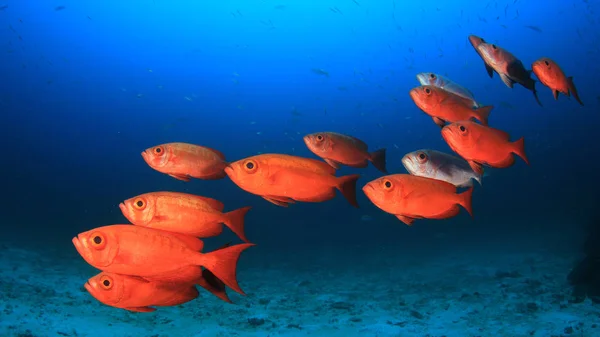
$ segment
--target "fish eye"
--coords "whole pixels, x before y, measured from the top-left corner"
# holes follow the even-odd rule
[[[498,47],[494,44],[491,45],[494,50],[498,49],[496,48]]]
[[[106,276],[102,276],[100,280],[100,283],[102,287],[106,290],[110,290],[112,288],[113,284],[112,280],[110,277]]]
[[[435,79],[436,77],[436,75],[432,73],[431,72],[430,77],[431,79]]]
[[[153,149],[154,154],[158,155],[162,155],[164,153],[164,149],[160,146],[158,146]]]
[[[431,94],[431,89],[429,88],[425,88],[424,90],[426,94],[429,94],[427,95]]]
[[[316,139],[319,141],[323,141],[324,138],[323,135],[320,134],[316,136]]]
[[[103,234],[98,232],[99,233],[93,233],[93,235],[91,235],[91,245],[96,249],[102,249],[105,247],[106,243],[106,242],[105,238]]]
[[[386,179],[386,180],[383,181],[383,185],[384,189],[389,190],[393,187],[393,185],[391,181]]]
[[[460,124],[459,129],[461,133],[465,133],[467,130],[465,126],[461,125]]]
[[[254,173],[255,172],[257,168],[257,164],[252,160],[247,160],[243,165],[243,166],[247,172],[252,173]]]
[[[546,59],[544,62],[546,66],[549,66],[550,65],[548,61]]]
[[[427,160],[427,155],[423,152],[421,152],[417,154],[418,161],[422,163]]]
[[[146,202],[141,198],[137,198],[133,203],[136,209],[141,210],[145,209],[146,205]]]

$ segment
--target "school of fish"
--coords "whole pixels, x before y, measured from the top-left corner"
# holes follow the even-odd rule
[[[489,126],[488,122],[493,106],[480,104],[469,90],[441,75],[423,72],[416,76],[421,85],[409,91],[410,99],[441,128],[441,135],[455,155],[431,149],[419,149],[405,155],[401,161],[408,173],[389,174],[386,165],[386,149],[369,150],[367,143],[353,136],[325,131],[309,134],[302,138],[307,148],[321,160],[277,153],[261,154],[228,162],[220,151],[206,147],[184,143],[160,144],[141,152],[143,159],[152,169],[188,183],[192,178],[208,180],[228,178],[241,189],[278,206],[286,207],[297,202],[323,202],[333,199],[338,190],[351,206],[359,207],[356,196],[357,174],[337,176],[335,171],[342,166],[365,168],[370,164],[385,175],[365,184],[361,190],[375,206],[410,226],[418,219],[446,219],[458,215],[462,207],[472,216],[472,196],[475,180],[481,185],[485,167],[507,168],[514,164],[516,155],[528,164],[523,137],[513,142],[507,132]],[[95,228],[77,235],[71,241],[83,259],[101,272],[85,282],[84,287],[92,296],[105,305],[137,312],[151,312],[162,306],[174,306],[194,300],[199,296],[196,284],[226,302],[231,302],[226,291],[226,286],[243,295],[237,280],[237,264],[242,252],[253,245],[246,236],[244,222],[248,207],[226,211],[223,203],[209,197],[169,191],[156,191],[135,196],[120,203],[119,208],[130,224],[116,224]],[[489,77],[496,73],[509,88],[519,84],[532,92],[537,103],[541,106],[531,73],[535,74],[541,83],[549,88],[556,100],[559,93],[573,98],[582,105],[572,77],[567,77],[557,63],[545,56],[532,63],[532,70],[527,70],[521,61],[508,51],[472,34],[468,39],[482,60]],[[233,245],[229,244],[210,252],[202,252],[204,245],[202,239],[221,235],[224,226],[237,235],[243,243]]]

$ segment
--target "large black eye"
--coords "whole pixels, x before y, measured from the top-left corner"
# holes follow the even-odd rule
[[[461,126],[460,124],[459,129],[461,132],[465,132],[466,130],[466,129],[462,124]]]
[[[498,49],[497,48],[495,44],[493,44],[491,45],[494,50]]]
[[[138,200],[136,203],[137,207],[141,208],[142,206],[143,208],[144,204],[142,200]]]
[[[250,162],[246,163],[246,168],[250,170],[252,170],[254,167],[254,163]]]
[[[317,137],[316,137],[318,141],[322,141],[323,140],[323,136],[321,135],[317,135]]]
[[[423,160],[426,159],[426,155],[423,153],[421,153],[418,155],[419,159]]]
[[[429,88],[425,88],[425,90],[424,90],[426,94],[430,94],[431,93],[431,89]]]
[[[436,77],[436,75],[432,73],[431,75],[430,73],[430,78],[433,79],[437,78]]]
[[[102,237],[98,236],[94,236],[93,239],[94,244],[99,245],[102,243]]]
[[[161,148],[157,148],[154,150],[158,153],[159,153],[163,150]],[[109,281],[104,281],[107,282]]]
[[[544,62],[546,66],[549,66],[549,63],[546,59]]]
[[[392,186],[392,185],[391,181],[387,180],[384,182],[384,186],[386,189],[390,189]]]
[[[104,281],[103,279],[103,284],[105,287],[109,287],[111,283],[110,282],[109,280],[105,279]]]

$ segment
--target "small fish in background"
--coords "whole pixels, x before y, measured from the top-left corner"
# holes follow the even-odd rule
[[[87,263],[96,268],[106,272],[142,277],[150,281],[165,281],[181,283],[195,283],[202,272],[200,266],[207,268],[227,286],[240,294],[244,295],[237,281],[236,274],[237,263],[242,252],[253,245],[249,243],[240,244],[206,253],[200,253],[204,245],[200,239],[187,235],[127,224],[98,227],[79,234],[71,240],[80,255]]]
[[[386,164],[386,149],[380,149],[373,152],[368,152],[368,145],[360,139],[350,136],[333,132],[320,132],[306,135],[302,138],[309,150],[326,161],[330,165],[335,169],[339,169],[340,165],[344,165],[357,168],[364,168],[368,166],[368,162],[371,162],[380,172],[387,173]]]
[[[542,107],[542,104],[538,97],[535,85],[536,81],[531,78],[532,71],[525,68],[522,62],[511,53],[504,49],[494,44],[484,43],[480,43],[477,48],[485,63],[491,67],[498,74],[502,80],[509,88],[513,88],[513,84],[517,83],[524,87],[532,92],[537,103]]]
[[[53,9],[56,11],[60,11],[66,9],[66,6],[60,5],[61,6],[57,6]]]
[[[0,11],[3,11],[9,7],[7,4],[2,4],[4,5],[0,5]]]
[[[228,163],[225,160],[225,156],[219,151],[207,147],[185,143],[177,142],[157,145],[142,152],[142,156],[146,163],[152,168],[157,171],[168,175],[176,179],[188,182],[193,178],[208,180],[215,180],[224,178],[226,175],[224,170]]]
[[[142,194],[124,201],[119,207],[125,217],[134,225],[163,230],[189,235],[201,238],[213,237],[222,233],[223,223],[244,242],[249,242],[244,232],[244,217],[251,207],[245,207],[223,214],[224,203],[214,199],[185,193],[160,191]]]
[[[326,70],[318,68],[312,68],[311,71],[316,74],[319,75],[326,76],[324,77],[329,77],[329,72],[326,71]]]
[[[369,215],[362,215],[361,217],[361,221],[365,222],[369,222],[373,220],[373,217]]]
[[[410,90],[409,95],[417,106],[424,112],[431,117],[438,126],[442,127],[448,123],[465,120],[476,119],[484,125],[488,125],[488,118],[493,106],[485,106],[473,110],[471,101],[440,88],[430,85],[423,85]]]
[[[427,149],[422,149],[406,154],[401,161],[406,170],[412,175],[430,178],[448,182],[458,187],[469,187],[473,186],[473,179],[481,184],[482,175],[475,173],[472,169],[467,161],[459,157],[438,151]]]
[[[474,109],[479,108],[483,106],[476,102],[473,94],[467,89],[452,81],[444,76],[429,72],[424,72],[416,75],[417,78],[421,85],[431,85],[442,89],[464,98],[471,101]]]
[[[468,162],[474,172],[480,175],[484,173],[483,164],[495,168],[506,168],[512,166],[515,161],[513,153],[519,156],[529,165],[525,152],[524,143],[524,137],[514,142],[510,142],[510,135],[502,130],[492,128],[468,121],[462,121],[445,126],[441,131],[443,139],[445,140],[452,150]]]
[[[356,197],[356,182],[360,176],[352,175],[336,177],[334,168],[324,162],[313,159],[281,154],[260,154],[234,162],[225,168],[225,172],[236,185],[247,192],[257,195],[278,206],[287,207],[290,203],[301,202],[324,202],[334,198],[336,189],[340,191],[351,205],[358,208]]]
[[[473,187],[463,193],[457,194],[457,187],[450,183],[439,180],[405,174],[393,174],[376,179],[366,184],[363,188],[363,192],[374,205],[386,212],[394,215],[405,224],[411,226],[415,219],[445,219],[453,217],[459,214],[461,205],[472,215],[472,208],[471,204]]]
[[[558,94],[561,93],[568,97],[572,94],[579,104],[583,106],[584,105],[579,97],[577,90],[573,81],[573,77],[571,76],[567,77],[557,63],[546,56],[535,61],[532,65],[533,71],[543,85],[547,86],[552,92],[556,101],[558,98]]]
[[[538,26],[529,25],[525,25],[524,27],[539,33],[543,33],[542,32],[541,28],[537,27]]]

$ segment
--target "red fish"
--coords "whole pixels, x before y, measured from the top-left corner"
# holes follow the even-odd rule
[[[369,160],[375,167],[382,172],[387,173],[386,167],[386,150],[382,149],[372,152],[368,152],[368,145],[361,140],[354,137],[333,132],[320,132],[306,135],[303,139],[310,151],[322,158],[335,169],[339,169],[340,164],[346,165],[352,167],[362,168],[367,167]]]
[[[479,54],[483,59],[487,66],[491,67],[499,75],[502,80],[509,88],[513,88],[513,84],[517,83],[521,85],[532,92],[536,101],[540,106],[542,105],[537,95],[537,91],[535,87],[536,81],[531,78],[531,71],[526,69],[521,61],[508,51],[496,45],[483,42],[478,45],[477,49]]]
[[[490,78],[492,78],[494,72],[493,68],[488,65],[485,61],[484,57],[478,48],[482,43],[486,43],[486,41],[482,38],[475,35],[469,35],[468,40],[469,38],[469,41],[472,45],[475,50],[484,61],[485,68]]]
[[[474,109],[472,107],[472,102],[462,97],[435,86],[429,85],[424,85],[412,89],[409,94],[417,106],[428,115],[429,115],[438,126],[443,127],[448,122],[467,120],[474,118],[480,121],[483,125],[487,125],[489,114],[494,106],[486,106]]]
[[[352,175],[336,177],[334,168],[324,162],[312,159],[280,154],[262,154],[233,162],[225,170],[230,179],[243,190],[262,197],[266,200],[276,205],[286,207],[295,201],[308,202],[323,202],[334,198],[336,189],[340,191],[352,206],[358,207],[355,188],[359,175]]]
[[[211,271],[218,279],[237,292],[244,294],[238,284],[236,277],[236,267],[240,254],[246,249],[254,245],[249,243],[236,245],[208,253],[200,253],[203,247],[203,242],[197,238],[187,235],[131,225],[112,225],[97,228],[80,234],[72,239],[74,246],[87,263],[100,270],[119,274],[143,277],[148,280],[165,281],[185,283],[193,283],[197,281],[199,276],[198,267],[202,266]]]
[[[85,289],[95,298],[102,303],[106,305],[131,311],[140,312],[152,312],[156,310],[153,306],[176,306],[190,301],[198,297],[199,293],[194,284],[178,284],[155,281],[150,281],[137,276],[122,275],[114,273],[101,272],[97,275],[89,279],[84,285]]]
[[[223,214],[224,205],[220,201],[213,199],[190,194],[174,192],[153,192],[140,195],[125,201],[119,205],[124,216],[134,225],[186,234],[202,238],[218,236],[222,231],[222,222],[244,241],[248,242],[244,232],[244,217],[251,207],[246,207]]]
[[[456,216],[460,211],[460,205],[472,215],[471,203],[473,187],[458,195],[456,186],[447,182],[435,179],[404,174],[394,174],[379,178],[368,183],[363,188],[364,193],[376,206],[386,212],[394,215],[406,225],[412,225],[415,219],[444,219]]]
[[[495,168],[506,168],[514,164],[515,160],[512,154],[518,154],[528,165],[529,162],[526,156],[524,146],[524,137],[514,142],[509,141],[510,135],[503,131],[468,121],[464,121],[451,124],[444,127],[441,132],[444,139],[448,144],[452,150],[465,159],[476,174],[483,174],[483,164]]]
[[[540,81],[544,85],[551,89],[551,90],[556,101],[558,98],[558,94],[561,93],[569,97],[572,94],[579,104],[583,106],[584,105],[579,97],[577,90],[574,84],[572,76],[567,77],[557,63],[549,58],[544,57],[534,62],[532,66],[533,71]]]
[[[192,178],[210,180],[221,179],[225,177],[224,169],[228,164],[225,160],[225,156],[219,151],[206,147],[184,143],[167,143],[147,149],[141,154],[143,158],[149,166],[159,172],[164,173],[174,178],[188,182]]]

